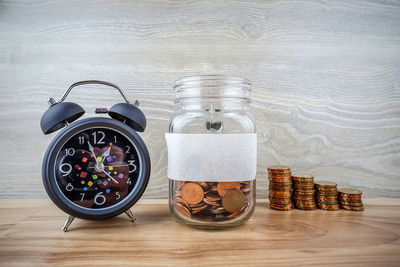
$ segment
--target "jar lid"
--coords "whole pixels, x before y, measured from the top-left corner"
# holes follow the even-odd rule
[[[251,91],[251,82],[244,78],[234,76],[220,75],[201,75],[197,76],[193,76],[185,77],[180,79],[175,83],[174,88],[176,91],[176,96],[178,99],[187,98],[234,98],[240,98],[249,100]]]

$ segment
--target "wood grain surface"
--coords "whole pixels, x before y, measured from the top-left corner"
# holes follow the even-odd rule
[[[284,212],[269,209],[264,201],[258,203],[253,217],[242,226],[228,230],[214,231],[196,230],[182,225],[172,219],[164,200],[146,201],[132,208],[138,220],[132,224],[125,215],[103,221],[85,221],[77,219],[71,224],[69,232],[63,233],[60,228],[66,218],[65,214],[60,211],[48,200],[39,200],[1,199],[0,204],[0,266],[95,266],[117,266],[121,265],[148,266],[285,266],[291,265],[302,266],[400,266],[400,248],[400,210],[398,205],[392,205],[396,199],[385,199],[385,205],[366,205],[364,212],[353,212],[342,210],[335,212],[328,212],[320,210],[308,211],[296,210]]]
[[[168,197],[166,148],[164,138],[169,119],[174,109],[172,84],[182,76],[210,73],[240,75],[253,81],[252,110],[257,120],[258,138],[258,198],[266,198],[266,166],[278,163],[290,165],[294,171],[314,174],[316,179],[333,180],[344,186],[353,186],[362,190],[366,197],[400,197],[400,1],[316,1],[310,0],[288,1],[97,1],[12,1],[2,0],[0,4],[0,148],[2,155],[0,162],[0,197],[36,198],[46,196],[40,178],[42,157],[50,141],[56,135],[43,136],[39,128],[40,117],[47,108],[46,100],[50,97],[59,98],[69,85],[79,80],[98,79],[114,82],[124,88],[131,99],[138,98],[148,119],[148,128],[142,135],[149,148],[152,160],[151,181],[144,198],[164,198]],[[67,100],[79,102],[88,112],[87,116],[93,116],[94,107],[108,107],[122,100],[116,92],[105,88],[85,86],[73,92]]]

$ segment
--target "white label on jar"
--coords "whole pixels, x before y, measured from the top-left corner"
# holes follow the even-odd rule
[[[166,138],[168,150],[168,178],[175,180],[192,181],[218,182],[233,181],[246,181],[255,179],[256,174],[257,156],[257,137],[256,133],[242,134],[190,134],[166,133]]]

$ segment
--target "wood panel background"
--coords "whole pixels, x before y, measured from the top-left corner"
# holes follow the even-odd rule
[[[0,197],[47,197],[41,182],[41,162],[45,150],[54,135],[43,136],[39,128],[40,117],[47,108],[46,100],[50,97],[58,98],[70,84],[79,80],[98,79],[114,82],[124,88],[131,99],[138,98],[148,118],[148,129],[142,135],[150,150],[152,161],[151,182],[145,194],[146,198],[166,198],[168,194],[166,171],[167,164],[164,134],[174,107],[172,86],[175,80],[183,76],[209,73],[239,75],[253,81],[252,109],[257,120],[258,134],[258,198],[265,198],[267,185],[266,166],[278,163],[290,165],[294,171],[313,173],[317,179],[333,180],[344,186],[353,186],[362,189],[365,197],[400,197],[400,1],[254,1],[25,1],[2,1],[0,3],[0,170]],[[121,99],[117,93],[108,89],[88,86],[73,92],[69,100],[81,103],[91,116],[96,106],[109,107]]]

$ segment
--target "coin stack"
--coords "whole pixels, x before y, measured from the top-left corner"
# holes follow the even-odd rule
[[[268,167],[269,187],[269,195],[270,207],[273,209],[280,210],[284,211],[293,209],[292,194],[292,181],[290,168],[286,166],[277,165]]]
[[[197,182],[173,181],[174,188],[173,201],[174,208],[179,214],[199,221],[214,222],[231,220],[240,216],[247,211],[253,198],[253,193],[251,181],[231,182]]]
[[[312,210],[316,209],[315,196],[314,181],[314,177],[311,175],[306,175],[308,174],[303,175],[295,174],[297,175],[292,175],[292,178],[294,185],[293,199],[295,204],[296,208],[306,210]]]
[[[332,182],[326,181],[317,181],[319,182],[315,182],[316,190],[317,193],[316,196],[318,207],[322,209],[323,210],[331,211],[335,211],[340,209],[338,201],[338,195],[337,184]]]
[[[339,192],[339,199],[341,208],[346,209],[344,210],[358,211],[362,211],[364,210],[361,198],[362,192],[356,189],[346,188],[342,188],[338,190]]]

